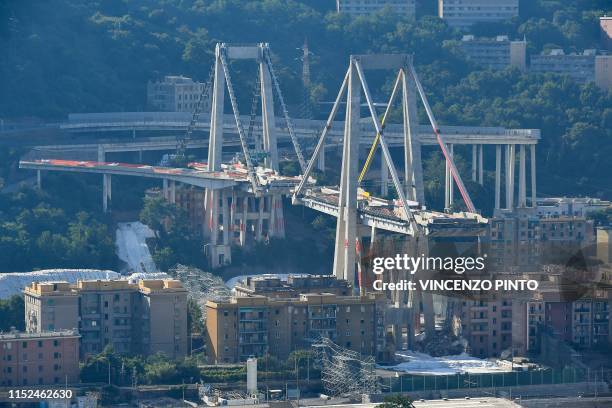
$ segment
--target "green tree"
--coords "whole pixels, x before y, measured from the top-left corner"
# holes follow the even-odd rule
[[[397,395],[388,396],[384,398],[384,402],[376,407],[380,408],[414,408],[413,400],[408,397],[402,395],[396,394]]]
[[[2,317],[0,320],[0,332],[4,331],[5,332],[13,328],[22,332],[25,328],[25,309],[23,297],[19,295],[14,295],[7,299],[0,299],[0,316]]]

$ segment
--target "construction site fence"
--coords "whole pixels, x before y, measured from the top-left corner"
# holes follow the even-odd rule
[[[456,389],[497,388],[536,385],[567,384],[602,381],[607,382],[612,379],[612,370],[593,370],[581,368],[566,368],[562,369],[547,369],[498,373],[439,375],[419,375],[398,373],[395,377],[379,377],[380,387],[383,392],[395,392],[439,391]]]

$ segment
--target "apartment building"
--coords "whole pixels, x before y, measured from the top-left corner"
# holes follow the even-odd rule
[[[79,335],[76,331],[70,330],[68,331],[53,331],[38,333],[31,333],[13,332],[0,334],[0,386],[5,387],[45,385],[75,383],[79,381]]]
[[[339,296],[328,293],[301,294],[298,298],[273,298],[257,295],[235,297],[226,302],[206,302],[206,324],[208,339],[208,356],[211,363],[232,363],[243,361],[252,356],[272,355],[280,359],[285,359],[292,350],[307,348],[320,337],[328,337],[337,344],[365,355],[374,355],[376,351],[376,298],[372,296]]]
[[[242,296],[259,295],[271,298],[297,298],[300,294],[311,293],[330,293],[339,296],[346,296],[351,295],[352,290],[348,282],[344,280],[338,280],[334,275],[289,275],[285,281],[273,275],[261,275],[259,276],[248,277],[243,281],[239,281],[234,288],[235,296]]]
[[[595,82],[597,86],[601,89],[605,91],[612,91],[612,55],[599,55],[595,57]]]
[[[385,8],[389,8],[396,13],[414,18],[416,13],[416,0],[336,0],[336,8],[338,13],[347,14],[353,16],[365,15],[377,12]]]
[[[551,197],[547,198],[540,198],[536,200],[536,213],[538,217],[549,217],[570,216],[585,217],[591,212],[593,212],[612,208],[612,202],[596,198],[582,197]]]
[[[601,42],[601,46],[608,51],[612,51],[612,17],[606,16],[602,16],[604,17],[600,17],[600,26]]]
[[[476,23],[494,23],[509,20],[519,15],[519,0],[438,0],[438,14],[440,18],[446,21],[449,26],[464,29],[469,27]]]
[[[182,76],[165,76],[162,80],[154,81],[149,81],[147,85],[147,105],[151,108],[161,111],[174,112],[194,112],[205,84],[194,81],[190,78]],[[203,101],[202,111],[210,108],[210,101]]]
[[[548,276],[552,281],[545,281],[547,277],[541,276],[542,282],[537,292],[528,301],[514,301],[513,338],[513,346],[519,353],[536,352],[541,352],[541,337],[543,333],[573,345],[579,348],[587,348],[612,342],[610,327],[610,299],[608,290],[594,290],[583,294],[577,285],[564,283],[562,279],[554,276]]]
[[[459,303],[459,310],[458,314],[460,326],[458,326],[459,332],[468,342],[469,348],[472,355],[484,358],[493,357],[498,357],[500,353],[512,346],[512,298],[510,295],[500,294],[497,299],[485,300],[465,300]]]
[[[477,38],[472,35],[464,35],[460,44],[463,51],[469,60],[474,62],[483,67],[499,70],[502,70],[508,67],[516,67],[522,70],[526,70],[526,59],[527,43],[525,40],[521,41],[512,41],[506,36],[498,36],[494,38]]]
[[[488,246],[487,250],[488,258],[487,264],[491,271],[502,272],[534,272],[539,271],[541,266],[548,263],[563,264],[580,251],[591,250],[595,242],[594,226],[592,221],[580,216],[538,216],[537,210],[530,208],[518,208],[514,210],[497,210],[494,216],[490,220]]]
[[[582,84],[595,81],[595,66],[596,50],[586,50],[581,54],[565,54],[564,50],[560,49],[553,49],[538,55],[531,56],[530,63],[530,71],[538,73],[547,73],[549,72],[568,76],[577,82]]]
[[[177,280],[142,280],[135,284],[124,280],[108,281],[79,281],[75,286],[65,282],[49,283],[34,282],[24,290],[26,325],[26,330],[31,333],[39,333],[50,327],[58,330],[78,328],[81,334],[80,347],[81,356],[100,353],[106,345],[112,345],[116,352],[148,354],[162,352],[171,357],[177,358],[187,354],[187,292]]]

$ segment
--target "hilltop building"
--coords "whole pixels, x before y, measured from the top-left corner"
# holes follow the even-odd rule
[[[363,0],[336,0],[336,9],[338,13],[347,14],[353,16],[365,15],[377,12],[385,8],[389,8],[398,14],[409,16],[414,18],[416,13],[416,0],[379,0],[375,1]]]
[[[136,285],[124,280],[108,281],[80,281],[75,285],[71,285],[66,282],[33,283],[24,290],[26,329],[28,333],[39,333],[49,330],[67,330],[78,329],[81,335],[81,357],[101,352],[107,344],[111,344],[116,352],[123,353],[153,354],[160,351],[170,357],[177,358],[187,354],[187,292],[178,280],[162,280],[141,280]]]
[[[506,36],[498,36],[494,38],[477,38],[472,35],[464,35],[461,42],[461,47],[468,59],[484,67],[501,70],[511,66],[516,67],[522,70],[526,70],[526,63],[527,43],[525,40],[519,41],[512,41]]]
[[[147,85],[147,105],[152,108],[162,111],[171,112],[193,112],[195,109],[205,84],[194,81],[190,78],[182,76],[165,76],[162,80],[154,81],[149,81]],[[205,105],[201,106],[202,110],[210,110],[210,101],[204,101]]]
[[[494,23],[509,20],[519,15],[519,0],[438,0],[438,14],[440,18],[446,21],[449,26],[464,29],[469,27],[476,23]]]
[[[236,296],[262,295],[271,298],[297,298],[303,293],[331,293],[338,296],[347,296],[351,295],[352,290],[349,283],[344,280],[338,280],[334,275],[289,275],[285,281],[276,276],[265,275],[261,276],[247,277],[245,281],[239,281],[234,288]]]
[[[68,330],[66,331],[53,331],[38,333],[24,333],[18,332],[0,333],[0,386],[4,387],[27,386],[33,386],[70,383],[70,385],[79,381],[79,335],[76,331]]]

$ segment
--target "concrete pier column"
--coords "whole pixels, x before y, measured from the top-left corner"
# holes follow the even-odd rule
[[[404,160],[405,172],[404,182],[406,187],[406,196],[408,200],[416,201],[422,206],[426,205],[424,196],[423,173],[421,155],[421,143],[416,136],[418,123],[417,116],[417,95],[416,84],[412,76],[404,72],[402,83],[402,96],[404,144],[405,154]]]
[[[244,246],[246,242],[246,229],[248,224],[247,222],[248,200],[248,196],[244,196],[246,197],[241,198],[242,202],[242,217],[240,221],[240,246]]]
[[[229,223],[230,215],[228,199],[229,199],[229,195],[227,189],[221,190],[221,199],[222,229],[223,229],[222,233],[223,245],[227,246],[230,244],[229,239]]]
[[[169,194],[168,195],[168,201],[173,204],[177,203],[176,202],[176,182],[173,180],[169,180],[168,185]]]
[[[445,210],[451,210],[454,200],[454,183],[450,166],[450,164],[446,161],[445,170]],[[454,148],[453,144],[448,144],[448,149],[451,156],[454,156]]]
[[[506,173],[506,209],[514,209],[514,172],[515,152],[514,145],[506,145]]]
[[[138,151],[138,163],[142,163],[143,161],[143,151],[144,150],[140,149]]]
[[[482,145],[479,145],[478,154],[478,181],[481,186],[484,184],[484,154],[483,149],[484,151],[484,145],[480,144]]]
[[[322,146],[318,157],[317,160],[317,169],[322,172],[326,171],[325,170],[325,146]]]
[[[278,171],[278,158],[277,143],[276,128],[274,112],[274,105],[272,83],[270,72],[268,67],[263,58],[260,62],[259,71],[261,88],[262,110],[262,126],[264,150],[268,154],[265,160],[266,167]]]
[[[104,162],[106,161],[105,154],[105,149],[103,145],[98,145],[97,148],[97,161],[100,162]]]
[[[256,239],[258,242],[261,241],[263,232],[263,217],[264,203],[265,197],[260,197],[255,199],[258,200],[258,215],[257,224],[256,235]]]
[[[106,213],[109,211],[111,202],[112,200],[112,182],[111,175],[109,174],[103,174],[103,212]]]
[[[478,158],[478,149],[479,145],[472,145],[472,181],[475,182],[477,181]]]
[[[373,251],[376,244],[376,228],[373,224],[371,228],[370,241],[370,249],[371,253]]]
[[[495,182],[495,209],[501,209],[501,149],[501,145],[496,145],[496,159]]]
[[[385,159],[381,149],[381,188],[380,192],[382,197],[387,197],[389,193],[389,170]]]
[[[282,195],[273,195],[271,198],[271,223],[270,227],[271,231],[271,236],[279,238],[284,238],[285,236],[284,213]]]
[[[357,224],[357,190],[359,158],[360,126],[361,85],[355,63],[352,59],[348,76],[347,102],[343,143],[342,170],[341,170],[337,225],[335,241],[334,264],[334,274],[337,278],[346,280],[355,287],[356,244]]]
[[[169,186],[168,179],[165,179],[164,177],[162,187],[163,196],[165,200],[169,200]]]
[[[38,190],[41,190],[42,188],[42,177],[41,170],[37,170],[37,181],[36,185]]]
[[[536,207],[537,203],[536,180],[536,146],[534,143],[530,148],[530,163],[531,169],[530,167],[531,183],[531,207]]]
[[[525,145],[521,143],[519,153],[519,207],[523,208],[526,207],[526,158]]]

